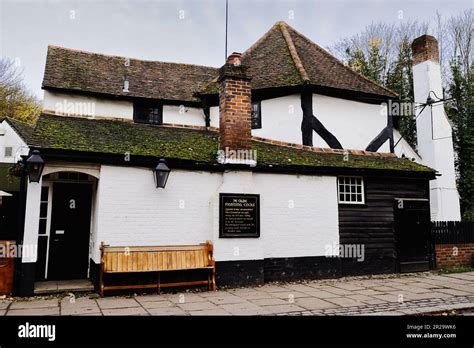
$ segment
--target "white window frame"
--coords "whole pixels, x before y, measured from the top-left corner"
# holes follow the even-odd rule
[[[361,176],[338,176],[337,179],[337,193],[338,203],[341,204],[361,205],[365,204],[365,193],[364,178]],[[361,193],[362,201],[346,201],[345,199],[341,201],[340,196],[340,179],[343,178],[347,178],[352,179],[350,178],[360,179],[361,181]],[[344,192],[344,196],[345,198],[345,194],[348,192]],[[348,184],[343,184],[346,185]]]

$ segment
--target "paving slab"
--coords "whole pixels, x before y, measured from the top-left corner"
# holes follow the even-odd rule
[[[9,316],[59,316],[60,314],[58,305],[57,307],[52,307],[34,308],[12,309],[8,311],[6,315]]]
[[[264,299],[250,300],[248,301],[259,306],[269,306],[284,305],[289,303],[289,302],[282,299],[276,298],[272,298],[268,299]]]
[[[247,300],[231,294],[224,294],[226,295],[222,295],[213,297],[209,297],[206,299],[215,304],[230,304],[237,303],[246,302]]]
[[[340,295],[330,292],[323,290],[314,290],[316,291],[309,292],[305,292],[306,295],[312,297],[323,299],[330,298],[339,297]]]
[[[472,292],[463,291],[455,289],[441,288],[443,289],[434,289],[438,292],[450,295],[459,296],[463,296],[470,295]]]
[[[337,297],[335,298],[330,298],[326,299],[326,301],[343,307],[358,306],[363,304],[362,302],[348,297]]]
[[[322,290],[338,295],[348,295],[352,294],[352,291],[347,290],[338,288],[333,286],[325,286],[327,287],[323,287]]]
[[[348,283],[342,283],[338,284],[334,284],[333,286],[341,289],[350,291],[363,290],[367,289],[366,287],[354,284]]]
[[[178,293],[180,294],[175,294],[171,296],[167,296],[167,300],[173,303],[187,303],[202,302],[209,301],[207,300],[213,296],[211,296],[205,298],[199,295],[200,294],[186,293]]]
[[[386,301],[376,298],[375,297],[361,294],[354,294],[346,297],[348,298],[362,303],[374,305],[386,303]]]
[[[177,306],[185,311],[196,311],[205,310],[218,309],[217,305],[211,302],[207,301],[203,302],[185,303],[182,304],[178,302]]]
[[[314,288],[311,289],[314,291],[306,293],[300,292],[294,291],[296,292],[280,292],[272,293],[271,296],[275,298],[280,298],[278,299],[286,300],[287,302],[293,299],[307,297],[311,297],[310,293],[315,293]]]
[[[310,291],[314,291],[314,288],[309,286],[305,284],[290,284],[283,287],[287,289],[287,291],[294,291],[303,292]]]
[[[243,303],[241,303],[227,304],[221,305],[220,307],[229,313],[233,315],[260,315],[271,314],[268,310],[268,308],[258,306],[254,304],[247,302]]]
[[[288,313],[295,312],[300,312],[306,310],[302,307],[298,306],[294,304],[285,304],[283,305],[282,305],[265,306],[265,310],[272,314]]]
[[[141,302],[141,306],[146,309],[161,308],[167,308],[176,307],[176,304],[175,304],[170,301],[158,301],[154,302],[152,301],[148,301],[146,302]]]
[[[337,307],[339,306],[335,304],[318,298],[314,298],[310,297],[311,298],[299,298],[294,301],[296,305],[305,309],[311,310],[315,310],[331,308]]]
[[[0,310],[4,310],[4,309],[8,308],[8,307],[12,301],[0,301]]]
[[[50,308],[59,308],[59,300],[57,299],[40,299],[38,300],[24,301],[24,300],[12,302],[12,303],[9,309],[11,310],[22,309],[29,309]]]
[[[140,307],[140,304],[134,299],[130,298],[112,297],[110,298],[101,298],[97,300],[97,302],[99,306],[102,310],[107,309],[128,308],[136,307]]]
[[[405,285],[394,285],[393,287],[404,292],[414,293],[417,294],[428,293],[432,292],[432,290],[428,288],[420,287],[409,285],[403,286]]]
[[[169,298],[171,298],[175,296],[162,295],[154,294],[152,295],[142,295],[134,296],[135,300],[140,303],[149,302],[169,301]]]
[[[90,315],[88,314],[97,315],[101,315],[100,309],[96,301],[92,299],[86,298],[81,298],[73,299],[73,302],[71,302],[71,298],[66,297],[61,300],[61,315]]]
[[[119,308],[103,309],[102,312],[104,316],[146,316],[150,314],[144,309],[140,307],[130,307],[128,308]]]
[[[207,315],[216,316],[229,315],[231,314],[221,308],[217,308],[215,309],[203,310],[195,311],[191,311],[190,310],[189,315],[194,316],[209,316]]]
[[[371,289],[366,289],[362,290],[357,290],[353,291],[354,294],[365,295],[371,296],[374,295],[380,295],[384,294],[384,292],[378,291]]]
[[[180,308],[176,307],[165,307],[163,308],[154,308],[146,309],[149,314],[151,315],[164,316],[182,316],[187,315],[187,312]]]

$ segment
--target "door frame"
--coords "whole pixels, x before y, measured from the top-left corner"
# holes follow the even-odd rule
[[[423,202],[427,203],[427,213],[428,221],[431,222],[430,207],[430,200],[427,198],[414,198],[394,197],[394,232],[396,240],[397,264],[397,272],[401,273],[401,264],[402,262],[400,258],[400,249],[401,249],[399,232],[400,234],[399,220],[398,205],[400,201]],[[429,269],[433,268],[432,260],[433,258],[433,252],[432,248],[431,235],[430,231],[427,231],[427,238],[426,242],[428,247],[428,255]]]
[[[38,238],[45,238],[47,239],[45,267],[44,274],[45,274],[44,281],[48,281],[49,260],[50,254],[50,243],[52,215],[53,195],[53,189],[54,183],[63,183],[74,184],[83,185],[81,184],[91,185],[92,191],[91,202],[90,225],[89,234],[88,255],[87,274],[86,276],[88,280],[90,277],[90,266],[91,244],[92,237],[93,231],[93,224],[95,204],[96,193],[97,183],[97,179],[89,174],[83,173],[89,175],[93,180],[85,181],[80,181],[64,180],[53,178],[54,179],[45,180],[43,176],[42,187],[48,187],[48,201],[46,231],[46,235],[38,235]],[[54,172],[53,175],[60,172]]]

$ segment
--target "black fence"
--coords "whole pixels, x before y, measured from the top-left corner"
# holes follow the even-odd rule
[[[431,228],[432,242],[435,244],[455,244],[474,243],[474,221],[438,221],[431,223]]]

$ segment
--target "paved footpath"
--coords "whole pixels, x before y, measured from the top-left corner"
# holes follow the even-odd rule
[[[10,299],[0,300],[0,315],[227,315],[394,315],[415,314],[442,311],[460,310],[466,308],[474,308],[474,272],[440,275],[430,273],[374,276],[370,277],[354,277],[331,280],[323,280],[292,283],[273,283],[258,287],[223,289],[213,292],[184,292],[172,294],[124,296],[99,298],[95,295],[83,295],[77,298],[72,295],[49,297],[34,297],[26,299]]]

